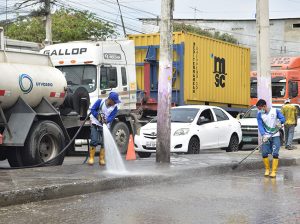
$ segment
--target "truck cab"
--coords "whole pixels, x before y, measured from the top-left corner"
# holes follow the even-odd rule
[[[285,99],[290,98],[292,103],[299,104],[300,102],[300,98],[298,95],[300,86],[299,81],[300,83],[300,57],[281,57],[279,58],[273,58],[271,62],[271,71],[272,93],[272,102],[276,104],[283,104]],[[257,101],[257,71],[252,71],[250,76],[251,78],[250,86],[251,84],[250,95],[251,99],[250,101],[250,105],[255,105]]]
[[[131,111],[136,109],[136,82],[135,53],[134,42],[130,40],[112,40],[110,41],[100,41],[96,42],[88,41],[79,41],[52,45],[45,47],[42,51],[43,54],[49,55],[52,61],[53,65],[64,73],[66,78],[68,87],[71,91],[75,91],[78,87],[83,87],[88,90],[91,104],[90,107],[95,103],[98,98],[106,98],[111,91],[118,92],[122,103],[119,106],[119,111],[116,119],[112,125],[112,132],[121,152],[126,153],[129,136],[133,129],[131,124],[132,116]]]

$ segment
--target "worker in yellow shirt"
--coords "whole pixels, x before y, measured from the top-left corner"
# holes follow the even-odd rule
[[[297,119],[298,115],[297,108],[291,104],[290,103],[290,99],[286,99],[288,100],[285,100],[285,104],[282,108],[282,113],[286,119],[285,124],[284,122],[285,140],[285,148],[289,150],[291,150],[295,149],[295,146],[292,146],[293,139],[294,135],[294,130],[297,125]]]

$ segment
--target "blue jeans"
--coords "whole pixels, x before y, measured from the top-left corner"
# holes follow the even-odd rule
[[[91,146],[96,147],[98,145],[104,146],[103,145],[103,127],[94,125],[91,125],[91,139],[90,144]]]
[[[285,146],[288,147],[286,146],[291,146],[292,144],[293,139],[294,135],[294,133],[295,125],[284,125],[285,137]]]
[[[269,153],[270,155],[271,153],[274,158],[278,158],[279,156],[279,150],[281,145],[280,141],[280,137],[278,136],[277,136],[269,139],[268,142],[264,143],[262,146],[262,157],[264,158],[268,157]]]

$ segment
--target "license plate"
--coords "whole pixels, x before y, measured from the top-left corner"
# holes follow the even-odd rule
[[[157,147],[156,146],[156,141],[148,141],[150,142],[146,142],[146,147],[153,148]]]
[[[251,142],[252,140],[252,138],[250,137],[243,137],[243,139],[241,139],[245,142]]]

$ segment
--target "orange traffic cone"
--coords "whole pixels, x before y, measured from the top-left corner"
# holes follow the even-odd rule
[[[134,143],[132,135],[130,135],[128,146],[126,158],[126,160],[136,160],[136,156],[134,148]]]

